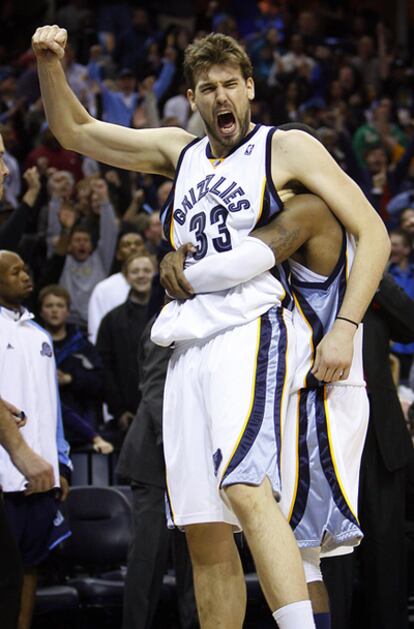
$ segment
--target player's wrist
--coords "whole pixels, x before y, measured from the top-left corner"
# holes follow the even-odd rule
[[[355,334],[359,326],[356,322],[350,319],[349,320],[341,317],[337,317],[333,325],[333,329],[338,332],[347,336],[353,337]]]

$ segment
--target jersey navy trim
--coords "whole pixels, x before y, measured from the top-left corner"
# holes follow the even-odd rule
[[[312,359],[312,367],[314,363],[316,348],[324,336],[324,329],[321,321],[316,313],[306,299],[299,293],[294,293],[295,297],[300,308],[312,331],[312,342],[313,346]],[[312,388],[320,386],[321,384],[310,371],[306,375],[306,387]]]
[[[175,172],[172,188],[165,202],[160,211],[160,217],[163,227],[164,234],[168,242],[175,248],[171,239],[171,229],[173,214],[174,202],[175,188],[180,168],[185,154],[190,147],[201,141],[199,137],[195,138],[184,147],[180,153]]]
[[[273,267],[270,271],[274,278],[279,281],[285,291],[285,295],[281,302],[282,307],[288,310],[293,310],[294,304],[294,299],[292,293],[291,287],[289,282],[290,272],[290,267],[286,261]]]
[[[258,123],[249,133],[236,144],[224,158],[225,159],[228,157],[244,144],[252,138],[253,136],[259,129],[262,125]],[[205,152],[208,159],[219,159],[213,155],[209,141],[206,146]]]
[[[346,232],[343,226],[341,224],[342,234],[342,241],[341,250],[336,264],[332,272],[325,281],[317,282],[309,282],[300,280],[295,277],[294,271],[292,271],[291,278],[291,282],[292,286],[297,287],[301,287],[313,289],[317,289],[326,290],[331,284],[338,275],[339,273],[346,264],[346,257],[347,239]]]
[[[277,205],[280,212],[283,208],[283,203],[278,193],[273,181],[271,171],[271,157],[272,141],[274,133],[277,129],[276,127],[272,127],[269,131],[266,140],[266,145],[265,168],[267,183],[269,190],[269,195],[273,198]]]

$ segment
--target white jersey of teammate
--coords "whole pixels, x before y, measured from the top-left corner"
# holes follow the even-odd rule
[[[341,306],[355,251],[355,240],[343,231],[343,239],[339,260],[328,278],[317,274],[295,261],[290,260],[292,291],[296,305],[293,316],[296,344],[295,370],[288,408],[288,416],[282,442],[282,495],[281,506],[293,529],[299,546],[322,548],[324,552],[357,545],[362,537],[357,514],[360,463],[367,429],[369,409],[363,374],[362,347],[362,325],[358,326],[354,339],[354,352],[350,375],[346,380],[327,385],[317,381],[311,373],[316,347],[325,334],[330,330]]]
[[[223,159],[214,159],[211,154],[208,138],[193,141],[183,151],[178,162],[175,182],[161,215],[165,234],[175,249],[186,243],[192,243],[196,248],[194,255],[188,258],[187,265],[194,264],[205,257],[229,251],[246,238],[255,227],[264,225],[282,209],[282,203],[273,184],[270,171],[271,141],[275,129],[257,124],[252,131]],[[276,304],[291,308],[293,304],[289,292],[284,268],[278,266],[275,277],[268,271],[241,285],[229,290],[197,295],[194,299],[183,302],[173,301],[164,308],[153,327],[152,340],[158,344],[166,346],[176,342],[207,338],[216,333],[235,326],[252,322]]]
[[[290,280],[295,303],[293,319],[298,341],[296,349],[297,353],[297,361],[292,390],[317,386],[318,382],[311,373],[314,361],[316,348],[324,336],[331,328],[341,307],[354,257],[356,248],[354,238],[344,231],[340,255],[334,270],[328,277],[319,275],[293,259],[289,260],[291,273]],[[346,380],[336,381],[335,386],[353,385],[365,387],[362,358],[362,343],[363,327],[360,323],[354,337],[354,354],[349,376]]]

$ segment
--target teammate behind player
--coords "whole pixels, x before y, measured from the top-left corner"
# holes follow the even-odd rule
[[[195,156],[194,169],[186,167],[188,173],[189,213],[183,231],[180,199],[175,197],[167,215],[177,245],[191,232],[191,240],[201,254],[216,255],[222,246],[233,247],[251,231],[260,214],[252,185],[247,198],[243,199],[243,175],[249,168],[247,162],[241,174],[238,161],[242,151],[252,167],[256,159],[255,141],[267,133],[265,166],[262,153],[259,158],[262,170],[264,220],[280,209],[277,192],[290,180],[298,180],[323,198],[351,233],[359,239],[358,251],[341,311],[343,316],[359,321],[374,293],[388,256],[387,235],[381,222],[358,188],[339,168],[320,144],[301,132],[262,131],[250,121],[250,102],[254,96],[251,64],[244,52],[233,39],[220,35],[212,35],[190,46],[186,54],[186,64],[190,82],[189,96],[191,108],[200,112],[208,134],[208,154],[203,156],[191,135],[180,129],[130,130],[94,120],[81,105],[68,87],[59,59],[63,57],[67,33],[56,26],[39,28],[32,41],[37,58],[42,94],[49,125],[62,145],[118,167],[161,174],[172,178],[187,154]],[[313,627],[299,556],[289,530],[274,501],[267,480],[252,486],[238,476],[234,486],[226,489],[227,499],[238,516],[248,537],[266,598],[281,629]],[[226,520],[204,521],[194,512],[187,528],[195,571],[198,608],[203,628],[215,627],[240,628],[243,622],[245,601],[243,574],[235,551],[231,528]],[[278,383],[278,407],[286,403],[283,391],[287,323],[277,308],[268,315],[270,290],[255,294],[261,297],[259,307],[249,311],[246,325],[237,325],[235,334],[227,336],[222,327],[218,345],[224,368],[230,368],[226,361],[248,336],[249,370],[257,366],[255,338],[259,339],[259,348],[269,342],[270,327],[278,330],[280,350],[271,354],[280,362],[269,364]],[[338,322],[318,347],[318,368],[328,375],[338,371],[337,354],[345,355],[348,367],[352,356],[352,338]],[[204,436],[196,443],[183,439],[185,459],[167,462],[168,474],[182,462],[204,472],[212,464],[210,453],[211,444],[203,443]],[[248,372],[238,382],[238,390],[244,393],[236,396],[235,382],[228,382],[235,392],[230,403],[239,402],[242,411],[247,406],[246,393],[251,387],[253,374]],[[243,434],[235,422],[231,427],[235,458],[231,456],[228,478],[241,469],[236,463]],[[238,148],[238,157],[233,160],[233,175],[226,188],[221,187],[219,171],[222,165],[229,169]],[[240,304],[231,304],[233,297],[226,303],[230,308],[229,324],[233,326],[232,316],[240,322]],[[209,497],[216,504],[217,497],[214,474],[210,471]],[[228,200],[228,213],[217,210],[217,197],[222,193]],[[202,212],[193,209],[199,201],[191,196],[191,191],[205,194]],[[217,447],[214,463],[217,468],[226,466],[227,460],[221,461],[221,449]],[[199,416],[199,406],[188,409],[188,419]],[[225,411],[223,399],[218,396],[215,412]],[[189,488],[185,485],[173,488],[179,498]],[[225,385],[215,371],[213,380],[219,388]],[[216,168],[215,190],[208,186]],[[191,396],[181,395],[182,403],[192,404]],[[258,418],[255,405],[248,417]],[[168,445],[174,452],[176,434]],[[175,186],[183,189],[184,183],[180,177]],[[266,352],[264,348],[260,355],[262,368]],[[255,137],[252,148],[247,141],[250,135]],[[276,469],[274,455],[272,461],[265,461]],[[255,374],[261,377],[267,372],[262,369]],[[270,423],[271,403],[266,409]],[[227,434],[227,425],[222,425],[222,433]],[[193,343],[191,355],[198,353]]]
[[[277,262],[282,263],[289,257],[294,298],[296,302],[293,318],[297,349],[286,422],[283,427],[281,508],[290,522],[300,547],[317,627],[323,627],[330,608],[319,565],[321,549],[334,551],[339,547],[357,545],[362,536],[357,517],[358,484],[360,463],[368,419],[368,405],[362,366],[362,327],[347,321],[343,322],[355,333],[353,363],[342,381],[339,371],[331,377],[338,382],[329,386],[317,381],[312,373],[317,342],[332,326],[340,309],[355,251],[354,242],[320,199],[308,194],[292,197],[290,193],[283,210],[270,225],[253,232],[249,241],[218,258],[207,258],[183,273],[183,266],[189,246],[166,256],[161,266],[161,280],[170,295],[184,300],[190,294],[229,289],[231,285],[250,280],[263,246],[257,239],[268,245],[273,252]],[[265,262],[261,269],[256,266],[256,272],[265,271]]]

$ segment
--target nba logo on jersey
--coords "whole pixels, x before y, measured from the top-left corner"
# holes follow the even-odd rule
[[[244,154],[247,155],[251,155],[252,152],[254,147],[254,144],[249,144],[246,149]]]

